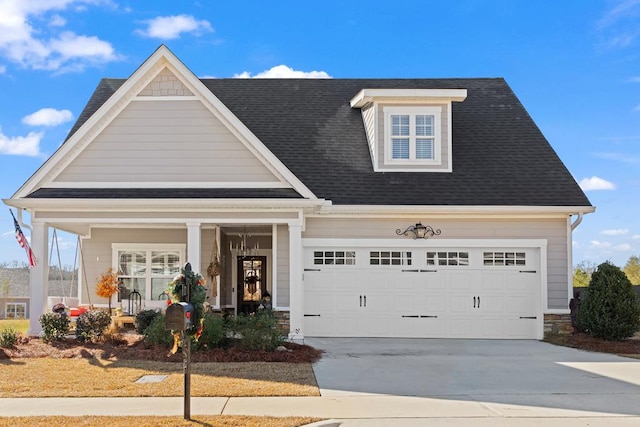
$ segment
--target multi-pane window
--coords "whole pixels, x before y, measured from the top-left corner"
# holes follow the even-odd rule
[[[486,266],[526,266],[526,256],[525,252],[495,251],[497,252],[483,252],[483,264]]]
[[[133,250],[119,249],[117,253],[117,266],[121,282],[127,294],[135,290],[141,294],[142,300],[155,300],[164,299],[160,296],[166,290],[168,283],[172,281],[174,277],[180,273],[182,264],[182,250],[178,249],[157,250],[153,249],[137,249]]]
[[[387,107],[387,127],[388,158],[392,161],[427,161],[436,160],[437,131],[436,126],[439,115],[439,108],[429,107]]]
[[[26,316],[26,303],[6,303],[5,308],[5,317],[9,319],[24,319]]]
[[[427,265],[432,266],[469,266],[469,252],[449,251],[439,251],[437,252],[427,252],[426,257]]]
[[[356,255],[355,251],[335,250],[337,251],[314,251],[314,265],[355,265],[355,261]]]
[[[411,252],[407,251],[370,251],[370,265],[412,265]]]

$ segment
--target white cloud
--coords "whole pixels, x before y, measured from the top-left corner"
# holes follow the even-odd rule
[[[611,243],[602,241],[595,240],[591,240],[591,247],[594,248],[604,249],[608,249],[612,247]]]
[[[606,12],[602,18],[597,23],[599,29],[603,29],[617,23],[624,18],[631,17],[640,13],[640,0],[624,0],[619,2],[616,6]]]
[[[6,72],[6,66],[2,65],[0,65],[0,74],[2,74]]]
[[[200,35],[204,33],[213,32],[213,28],[209,22],[205,20],[196,20],[193,16],[183,14],[179,15],[159,17],[145,21],[147,28],[142,30],[136,30],[136,33],[145,37],[167,40],[179,38],[182,33],[192,33],[195,35]]]
[[[640,240],[640,234],[635,234],[637,235],[633,235],[631,238],[634,240]]]
[[[609,230],[604,230],[599,233],[601,234],[611,236],[616,236],[625,235],[629,233],[629,229],[607,229]]]
[[[62,71],[81,70],[90,64],[113,61],[119,58],[111,44],[94,36],[78,35],[70,31],[61,31],[67,21],[58,13],[48,16],[51,12],[72,9],[79,10],[87,5],[104,3],[104,0],[59,0],[37,1],[5,0],[0,2],[0,54],[5,58],[26,68]],[[35,23],[49,20],[40,27],[36,27]]]
[[[332,78],[329,74],[324,71],[313,71],[307,72],[294,70],[294,69],[285,65],[280,65],[272,67],[271,69],[259,73],[252,77],[249,72],[245,71],[232,77],[236,78]]]
[[[628,251],[632,249],[631,245],[624,243],[614,247],[615,250],[620,251]]]
[[[592,176],[591,178],[584,178],[580,181],[579,185],[583,191],[600,190],[615,190],[616,188],[615,184],[612,183],[596,176]]]
[[[73,120],[73,113],[69,110],[58,110],[51,108],[43,108],[36,112],[24,117],[22,122],[30,126],[56,126],[64,123]]]
[[[0,154],[33,156],[40,156],[39,144],[44,135],[44,132],[30,132],[27,136],[23,137],[22,136],[10,138],[3,134],[0,128]]]

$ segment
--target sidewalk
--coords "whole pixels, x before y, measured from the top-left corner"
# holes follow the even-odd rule
[[[350,395],[331,397],[262,397],[240,398],[217,397],[211,398],[193,397],[190,403],[192,416],[203,415],[246,415],[282,417],[287,416],[310,416],[328,419],[315,425],[352,427],[373,426],[465,426],[471,424],[475,426],[561,426],[565,427],[606,425],[623,427],[640,425],[640,416],[625,415],[624,411],[616,412],[615,396],[611,396],[611,411],[607,413],[591,412],[586,410],[562,409],[539,405],[526,406],[482,401],[449,399],[445,397],[433,398],[374,395]],[[71,416],[98,415],[136,415],[183,416],[183,397],[163,398],[0,398],[0,416],[54,415]],[[587,408],[590,402],[581,402]]]

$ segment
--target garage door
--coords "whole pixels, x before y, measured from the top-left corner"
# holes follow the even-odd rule
[[[540,257],[538,248],[492,247],[387,248],[383,247],[306,247],[305,252],[304,285],[304,331],[306,336],[331,337],[388,337],[536,339],[540,314]]]

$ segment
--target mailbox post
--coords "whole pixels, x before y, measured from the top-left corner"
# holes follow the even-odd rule
[[[180,337],[182,341],[183,357],[184,385],[184,420],[190,420],[190,381],[191,369],[190,365],[191,347],[191,339],[187,331],[193,326],[194,308],[190,301],[191,271],[192,271],[190,263],[187,263],[184,268],[185,271],[184,278],[185,283],[182,287],[182,301],[174,303],[167,307],[165,318],[165,328],[180,332]]]

